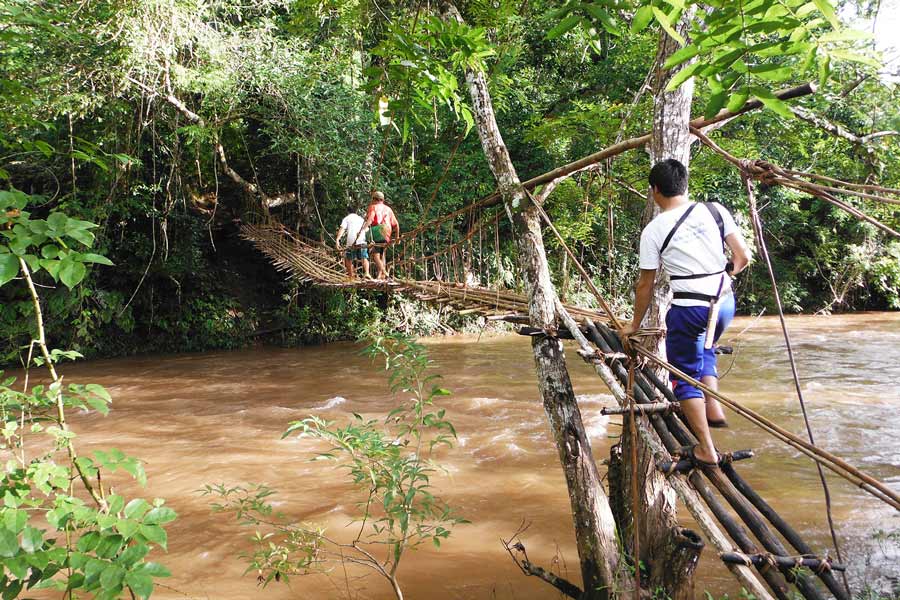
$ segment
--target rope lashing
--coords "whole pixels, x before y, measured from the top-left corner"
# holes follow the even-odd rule
[[[739,159],[739,166],[740,170],[744,175],[767,185],[773,185],[777,184],[777,178],[780,174],[781,169],[775,165],[765,161],[757,159]]]

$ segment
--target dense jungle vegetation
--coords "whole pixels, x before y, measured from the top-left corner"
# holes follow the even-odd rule
[[[495,189],[461,87],[462,67],[475,62],[486,66],[500,126],[520,175],[529,177],[651,128],[652,98],[645,88],[656,50],[657,27],[637,27],[628,2],[606,1],[588,5],[541,0],[473,0],[459,4],[470,26],[446,25],[423,4],[358,0],[98,0],[78,2],[2,0],[0,4],[0,186],[33,195],[27,210],[37,219],[57,211],[98,224],[94,249],[116,265],[89,267],[84,284],[71,290],[44,272],[37,274],[53,344],[93,356],[235,347],[250,343],[258,332],[277,330],[272,341],[299,343],[352,337],[382,311],[420,333],[446,329],[448,316],[376,295],[324,291],[285,280],[237,233],[240,223],[256,218],[267,201],[272,215],[307,237],[330,242],[349,202],[361,208],[372,188],[384,189],[404,228],[467,203]],[[894,135],[860,136],[899,129],[896,88],[878,63],[863,56],[871,40],[840,39],[860,52],[820,51],[805,72],[791,56],[782,67],[753,74],[772,89],[821,77],[819,92],[796,103],[818,118],[819,125],[773,110],[756,111],[721,128],[715,136],[731,153],[854,181],[900,187],[900,145]],[[900,242],[820,201],[780,188],[762,192],[776,270],[788,310],[805,312],[900,308]],[[632,152],[564,183],[554,192],[548,209],[569,243],[584,257],[600,287],[628,305],[649,159],[645,152]],[[696,145],[691,165],[693,197],[723,202],[749,232],[745,199],[736,170]],[[18,363],[30,337],[32,303],[19,285],[0,288],[0,362]],[[768,307],[772,296],[764,269],[754,268],[740,278],[739,310],[752,314]],[[720,90],[698,83],[695,111],[725,102]],[[893,227],[900,226],[900,213],[891,205],[867,205],[868,211]],[[880,2],[859,2],[840,7],[839,14],[876,15]],[[548,238],[551,260],[562,285],[562,251]],[[432,206],[428,201],[448,164],[450,169]],[[851,133],[841,137],[821,126],[826,121]],[[574,275],[565,293],[582,299]],[[805,3],[786,2],[777,19]],[[514,251],[507,234],[503,252]]]

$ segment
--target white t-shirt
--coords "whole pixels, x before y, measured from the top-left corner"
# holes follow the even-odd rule
[[[666,238],[676,223],[694,203],[690,202],[670,210],[662,212],[647,225],[640,236],[640,269],[655,270],[662,266],[669,276],[689,275],[721,272],[725,267],[727,260],[722,247],[722,238],[714,217],[706,207],[697,204],[685,221],[679,226],[661,255],[660,250]],[[671,281],[672,292],[689,292],[715,296],[722,284],[720,296],[731,292],[730,276],[718,274],[692,279],[678,279]],[[738,231],[732,215],[718,203],[712,203],[723,219],[725,237]],[[684,306],[704,306],[707,302],[690,299],[674,299],[672,304]]]
[[[365,221],[362,217],[354,213],[346,215],[342,221],[340,227],[346,230],[347,245],[366,245],[366,230],[362,230]],[[355,243],[350,241],[356,239]]]

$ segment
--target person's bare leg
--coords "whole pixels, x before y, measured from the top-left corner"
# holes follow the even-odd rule
[[[362,261],[362,265],[364,277],[367,279],[371,279],[370,268],[370,264],[368,259],[363,257]]]
[[[717,399],[709,395],[704,392],[706,409],[706,415],[708,422],[725,422],[726,418],[725,414],[720,404]],[[701,378],[702,383],[715,391],[718,391],[718,378],[714,376],[708,375]]]
[[[707,421],[705,402],[704,398],[692,398],[680,401],[681,412],[686,418],[692,430],[698,439],[699,444],[694,453],[695,457],[703,461],[712,463],[717,461],[717,456]]]
[[[355,272],[352,259],[347,258],[345,257],[343,262],[348,276],[351,280],[355,276]]]
[[[386,279],[386,273],[385,269],[384,258],[381,253],[377,253],[373,255],[373,256],[378,272],[376,278],[379,279]]]

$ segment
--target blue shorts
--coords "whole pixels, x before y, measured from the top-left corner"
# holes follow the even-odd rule
[[[709,306],[682,306],[672,305],[666,317],[667,334],[666,339],[667,361],[697,381],[706,376],[718,377],[714,348],[704,349],[709,311]],[[714,340],[718,340],[733,318],[735,310],[735,303],[733,293],[720,300],[718,318],[715,331]],[[704,397],[702,391],[694,385],[670,375],[675,396],[679,400]]]
[[[368,250],[366,246],[356,246],[346,250],[345,254],[345,258],[349,260],[364,260],[369,258]]]

